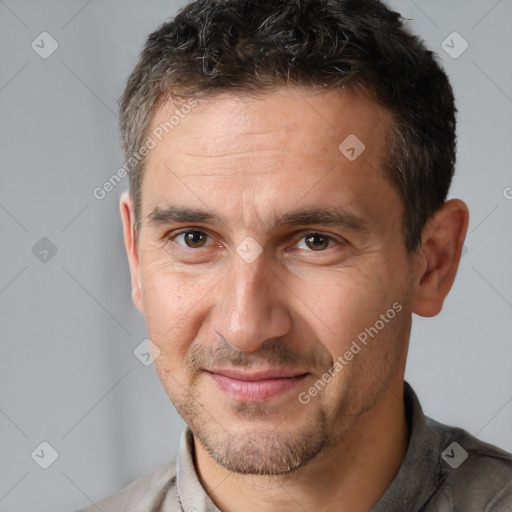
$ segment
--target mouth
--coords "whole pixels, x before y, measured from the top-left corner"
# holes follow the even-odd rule
[[[301,370],[285,369],[274,369],[252,372],[230,369],[224,369],[206,370],[206,374],[217,386],[222,391],[231,398],[242,401],[257,402],[264,402],[291,391],[303,380],[310,374]]]

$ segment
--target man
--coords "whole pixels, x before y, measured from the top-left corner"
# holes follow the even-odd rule
[[[196,0],[151,35],[121,99],[121,128],[123,147],[130,170],[130,190],[120,201],[135,304],[145,317],[154,364],[164,388],[188,426],[182,437],[178,456],[85,511],[235,512],[300,511],[512,511],[512,456],[458,428],[443,425],[424,416],[416,396],[404,376],[412,313],[428,317],[438,315],[455,278],[468,225],[468,207],[459,199],[446,200],[455,164],[455,106],[448,78],[420,41],[403,28],[400,16],[376,0]]]

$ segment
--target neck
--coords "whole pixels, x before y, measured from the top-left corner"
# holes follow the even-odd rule
[[[229,472],[216,463],[194,437],[197,472],[202,485],[217,507],[224,512],[243,510],[247,512],[269,512],[279,510],[284,512],[302,510],[322,510],[326,512],[369,511],[384,493],[398,472],[407,449],[409,435],[404,406],[402,382],[399,387],[385,391],[380,399],[370,410],[363,414],[344,437],[335,444],[327,447],[306,465],[289,474],[274,476],[242,475]]]

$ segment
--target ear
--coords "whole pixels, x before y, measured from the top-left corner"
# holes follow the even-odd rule
[[[139,273],[139,260],[138,251],[136,243],[135,230],[135,219],[132,200],[128,192],[124,192],[120,199],[120,210],[123,227],[124,240],[128,258],[130,270],[132,291],[132,299],[137,308],[144,314],[144,310],[141,289],[141,281]]]
[[[421,316],[430,317],[437,315],[442,309],[443,303],[453,284],[459,264],[469,221],[469,212],[465,203],[458,199],[453,199],[444,203],[427,224],[423,230],[421,246],[419,250],[422,267],[419,283],[414,291],[412,304],[413,312]]]

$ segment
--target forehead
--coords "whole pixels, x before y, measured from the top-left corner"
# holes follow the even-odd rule
[[[235,142],[238,146],[229,148],[231,155],[250,149],[273,150],[305,149],[318,157],[325,151],[337,154],[339,144],[350,134],[358,135],[361,140],[366,143],[366,157],[377,154],[381,148],[382,137],[389,128],[391,117],[387,109],[373,101],[350,90],[342,90],[322,92],[298,87],[280,87],[272,92],[256,96],[240,95],[225,92],[197,100],[197,106],[189,108],[186,103],[180,105],[169,101],[158,109],[150,125],[150,132],[163,128],[162,137],[172,136],[173,146],[177,152],[183,151],[192,156],[209,157],[218,157],[226,154],[226,147]]]
[[[167,103],[156,112],[148,133],[155,139],[156,145],[148,155],[142,189],[142,205],[146,215],[156,207],[171,202],[191,202],[214,209],[232,207],[232,212],[250,202],[258,215],[275,214],[276,209],[284,210],[301,200],[303,204],[366,208],[368,214],[382,214],[381,206],[401,202],[384,177],[381,167],[392,117],[387,109],[368,99],[348,91],[315,92],[302,88],[282,87],[264,96],[252,97],[223,93],[199,100],[195,106],[185,108],[177,104]]]

